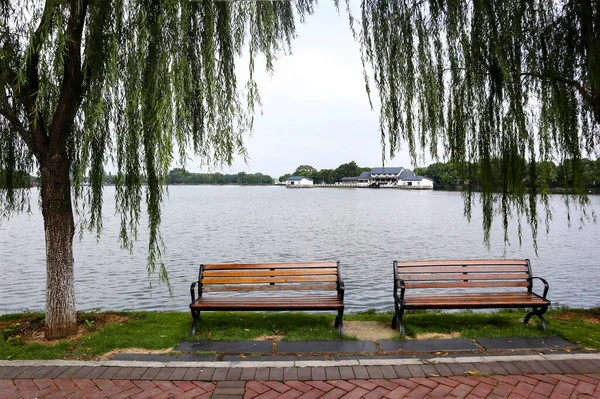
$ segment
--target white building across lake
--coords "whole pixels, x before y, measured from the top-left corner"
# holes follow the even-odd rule
[[[309,187],[313,187],[313,179],[302,176],[291,176],[287,178],[286,183],[286,187],[302,188]]]
[[[433,189],[433,181],[423,176],[416,176],[414,172],[401,167],[377,167],[370,170],[372,171],[367,171],[356,177],[346,177],[342,178],[341,182],[336,183],[337,185],[357,187],[372,187],[395,188],[418,189]]]

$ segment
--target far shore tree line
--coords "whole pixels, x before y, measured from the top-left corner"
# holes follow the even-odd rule
[[[487,167],[491,169],[492,175],[491,180],[482,180],[482,163],[466,163],[462,165],[452,162],[437,162],[424,167],[417,167],[414,171],[416,175],[424,176],[433,180],[435,188],[449,190],[462,189],[465,183],[465,177],[473,190],[481,190],[484,183],[491,186],[494,191],[499,191],[502,186],[502,161],[494,158]],[[541,185],[544,181],[545,189],[554,190],[560,190],[569,187],[577,187],[589,190],[600,191],[600,159],[594,160],[583,158],[581,162],[581,173],[573,173],[573,166],[578,164],[567,160],[558,164],[551,162],[541,162],[536,165],[536,184]],[[370,171],[372,167],[359,167],[354,161],[340,165],[337,169],[323,169],[319,170],[309,165],[300,165],[292,174],[285,174],[279,177],[279,182],[285,182],[289,176],[302,176],[313,179],[316,184],[333,184],[345,177],[359,176],[363,171]],[[529,185],[530,175],[528,174],[523,177]],[[581,179],[577,181],[573,178],[580,175]],[[528,164],[523,161],[526,168],[530,168]]]
[[[581,162],[582,166],[582,180],[575,183],[573,176],[573,163],[568,160],[557,165],[552,162],[543,162],[536,165],[538,182],[543,175],[547,184],[546,189],[559,191],[567,187],[578,186],[585,189],[600,192],[600,159],[592,160],[584,158]],[[418,167],[414,169],[415,174],[427,177],[433,180],[435,189],[454,190],[461,189],[465,183],[461,176],[468,176],[472,189],[480,190],[483,183],[481,176],[481,164],[467,164],[463,167],[466,171],[464,175],[457,164],[450,162],[437,162],[424,167]],[[208,173],[197,173],[189,172],[182,168],[175,168],[169,171],[166,184],[175,185],[181,184],[196,185],[267,185],[274,184],[274,180],[271,176],[260,173],[252,173],[240,172],[236,174]],[[370,171],[372,167],[359,167],[354,160],[341,165],[335,169],[323,169],[319,170],[309,165],[300,165],[293,173],[280,176],[278,182],[285,182],[289,176],[302,176],[313,179],[316,184],[333,184],[345,177],[359,176],[363,171]],[[7,189],[7,181],[12,181],[15,187],[30,187],[39,184],[39,178],[23,172],[14,172],[12,179],[7,179],[5,172],[0,170],[0,189]],[[500,190],[502,181],[502,169],[501,160],[491,161],[492,180],[487,182],[496,191]],[[110,173],[103,175],[103,184],[113,185],[117,183],[118,175]],[[142,176],[142,182],[146,184],[146,179]],[[525,179],[529,180],[529,175],[525,175]]]

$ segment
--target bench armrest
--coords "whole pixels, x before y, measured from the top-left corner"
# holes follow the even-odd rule
[[[191,284],[190,291],[192,304],[194,303],[196,299],[195,296],[195,290],[194,290],[197,283],[198,282],[194,282]],[[198,294],[199,298],[201,296],[200,291]]]
[[[396,297],[397,295],[398,297],[397,293],[398,283],[400,286],[400,295],[398,298],[401,300],[403,300],[406,287],[405,288],[405,283],[403,279],[398,278],[396,282],[395,289],[394,289]]]
[[[345,285],[343,281],[341,279],[337,281],[337,290],[338,298],[343,304],[345,289]]]
[[[530,281],[530,286],[532,289],[533,283],[533,279],[537,279],[541,281],[544,285],[543,299],[546,299],[547,294],[549,289],[549,285],[547,281],[544,279],[540,277],[531,277],[527,279]]]

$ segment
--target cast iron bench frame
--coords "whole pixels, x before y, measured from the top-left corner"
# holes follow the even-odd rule
[[[543,329],[548,327],[543,315],[551,304],[546,298],[550,286],[545,279],[533,276],[529,259],[523,260],[431,260],[423,261],[393,262],[395,314],[392,321],[392,328],[399,328],[401,334],[405,336],[405,326],[402,318],[405,310],[414,309],[454,309],[511,308],[531,307],[532,311],[527,314],[523,322],[527,324],[532,316],[539,316]],[[440,289],[467,288],[470,292],[450,293],[437,293],[412,295],[411,289]],[[539,279],[544,285],[543,296],[533,293],[533,279]],[[518,288],[519,286],[527,289],[522,291],[498,292],[480,290],[484,288]],[[473,293],[470,289],[479,289]]]
[[[339,337],[342,338],[345,287],[340,274],[339,262],[303,262],[297,263],[235,264],[200,264],[198,281],[191,284],[190,290],[192,302],[189,306],[192,314],[191,336],[195,335],[197,322],[202,311],[310,311],[333,310],[338,312],[334,325],[338,330]],[[307,295],[287,296],[283,295],[255,296],[204,296],[208,292],[229,292],[234,291],[243,292],[258,291],[274,294],[278,291],[309,291],[336,291],[332,294],[322,295]],[[198,298],[194,295],[196,286]]]

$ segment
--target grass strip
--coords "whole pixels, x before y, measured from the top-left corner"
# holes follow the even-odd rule
[[[0,359],[78,359],[85,360],[98,359],[108,352],[126,348],[138,348],[148,350],[162,350],[174,348],[179,341],[192,339],[207,340],[244,340],[267,339],[308,340],[337,340],[337,331],[333,326],[334,315],[309,313],[203,312],[196,337],[189,337],[191,318],[190,313],[176,312],[115,312],[99,313],[92,312],[78,314],[80,328],[77,336],[65,340],[47,341],[41,340],[45,315],[41,313],[12,314],[0,316]],[[483,313],[465,311],[452,313],[418,311],[405,314],[407,338],[396,334],[393,339],[409,339],[422,336],[434,337],[438,335],[468,338],[534,337],[560,336],[586,349],[600,349],[600,308],[590,309],[557,308],[549,311],[547,317],[549,324],[548,330],[542,331],[538,320],[533,317],[528,326],[522,322],[527,312],[523,310],[505,310]],[[362,313],[345,315],[344,321],[378,321],[389,328],[393,314],[370,311]],[[346,335],[343,339],[357,339]]]

